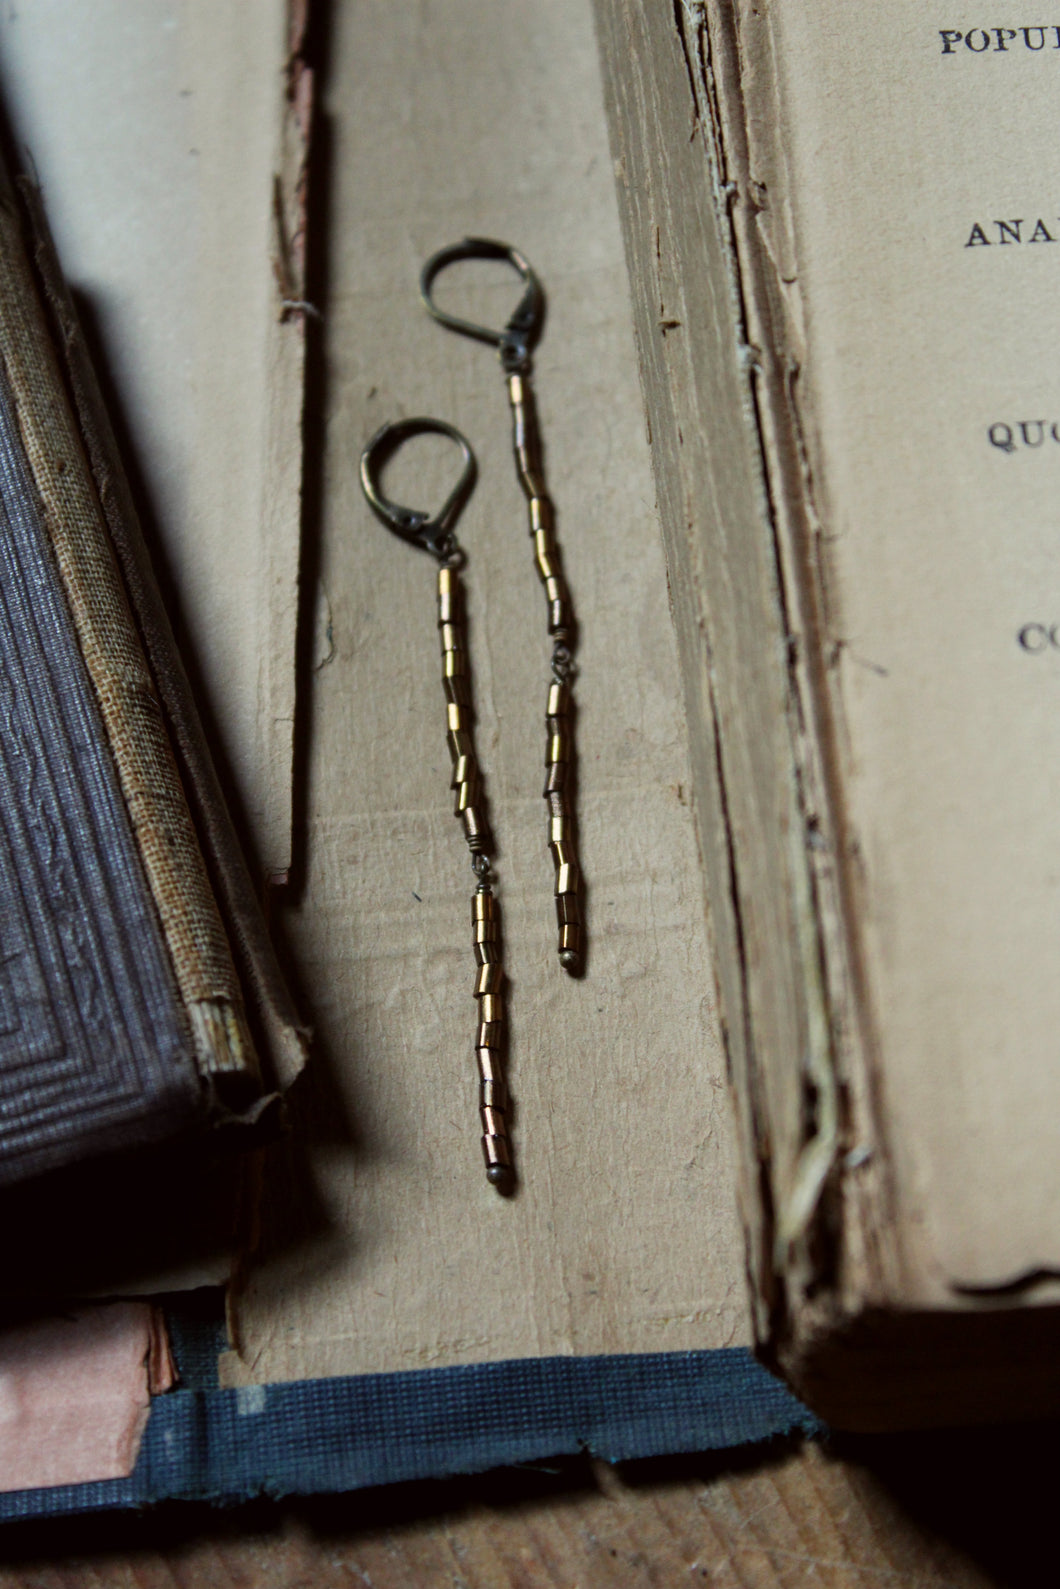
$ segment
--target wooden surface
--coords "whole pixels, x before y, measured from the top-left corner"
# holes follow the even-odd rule
[[[831,1450],[815,1445],[634,1464],[617,1471],[587,1458],[477,1478],[280,1505],[262,1502],[223,1514],[198,1507],[170,1507],[152,1515],[9,1527],[0,1536],[0,1589],[206,1589],[309,1589],[412,1589],[436,1585],[451,1589],[650,1589],[699,1584],[728,1589],[865,1589],[878,1585],[928,1589],[1041,1586],[1057,1582],[1056,1502],[1060,1445],[1055,1425],[1030,1430],[868,1440]]]

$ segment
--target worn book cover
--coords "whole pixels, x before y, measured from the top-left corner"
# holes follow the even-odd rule
[[[199,779],[182,779],[172,736],[190,728],[192,708],[121,479],[73,310],[61,283],[36,190],[29,180],[5,181],[0,202],[0,448],[3,548],[0,874],[3,906],[1,1182],[17,1181],[109,1149],[143,1144],[211,1120],[252,1117],[296,1066],[301,1040],[220,800],[196,819],[191,803],[210,781],[202,733],[180,751]],[[182,718],[167,723],[167,694]]]
[[[989,29],[960,27],[902,0],[857,15],[841,4],[709,3],[675,9],[602,0],[597,7],[644,382],[694,740],[703,746],[696,791],[729,1065],[737,1093],[743,1197],[758,1341],[828,1418],[862,1427],[1019,1415],[1057,1406],[1057,951],[1055,775],[1059,755],[1053,662],[1055,373],[1047,352],[1058,234],[1048,142],[1058,38],[1010,13]]]

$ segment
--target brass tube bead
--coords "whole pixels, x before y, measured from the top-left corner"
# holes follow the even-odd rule
[[[484,889],[472,895],[472,923],[497,921],[498,917],[495,898],[491,891]]]
[[[465,708],[470,708],[470,697],[469,682],[467,674],[443,677],[443,682],[447,703],[458,705]]]
[[[482,1141],[487,1171],[487,1178],[501,1190],[506,1191],[510,1188],[512,1182],[510,1149],[507,1136],[483,1135]]]
[[[557,897],[576,897],[579,880],[578,863],[570,861],[565,861],[557,864],[556,873],[555,893]]]
[[[463,825],[465,839],[472,853],[482,853],[488,848],[489,834],[483,813],[479,807],[470,804],[460,814]]]
[[[454,817],[462,818],[465,812],[474,809],[479,795],[479,782],[477,778],[462,781],[454,787]]]
[[[438,608],[438,625],[460,624],[462,612],[462,587],[457,569],[443,566],[439,568],[437,580]]]
[[[479,1019],[481,1023],[499,1026],[504,1019],[503,1002],[500,993],[486,993],[478,996],[479,1010]]]
[[[495,1085],[503,1082],[502,1058],[496,1048],[476,1047],[476,1055],[480,1076],[480,1085]]]
[[[476,998],[488,994],[495,994],[499,992],[503,984],[504,978],[504,971],[499,962],[492,962],[480,967],[477,973],[474,994]]]
[[[481,1109],[481,1114],[484,1131],[484,1136],[500,1139],[507,1139],[507,1126],[504,1114],[502,1110],[490,1104],[482,1104]]]
[[[565,597],[548,600],[548,631],[551,637],[565,632],[570,628],[572,620],[571,608],[567,599]]]
[[[502,1079],[480,1081],[480,1109],[490,1108],[504,1112],[508,1109],[508,1094],[506,1082]]]
[[[536,538],[539,533],[552,531],[554,519],[554,514],[551,501],[545,494],[531,499],[529,504],[530,534]]]

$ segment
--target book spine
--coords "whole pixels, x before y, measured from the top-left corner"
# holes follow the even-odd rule
[[[828,1204],[844,1139],[836,1049],[859,1036],[836,863],[839,845],[819,605],[805,510],[805,464],[787,397],[795,372],[776,345],[751,231],[760,226],[765,194],[756,189],[745,156],[743,58],[733,40],[738,8],[723,2],[657,9],[638,0],[597,0],[597,21],[646,406],[687,700],[708,906],[715,946],[722,1022],[741,1135],[742,1199],[760,1340],[771,1340],[796,1288],[818,1283],[835,1250],[818,1236],[833,1218]],[[755,80],[757,115],[769,84]]]
[[[157,692],[138,638],[86,456],[68,402],[27,257],[18,205],[9,189],[0,196],[0,360],[13,397],[18,426],[76,634],[96,698],[189,1025],[197,1064],[204,1077],[232,1073],[254,1078],[259,1070],[236,972],[166,732]]]

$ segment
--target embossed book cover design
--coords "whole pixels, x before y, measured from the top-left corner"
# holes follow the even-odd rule
[[[159,1139],[198,1122],[254,1113],[275,1077],[263,1078],[234,960],[167,729],[176,678],[186,687],[158,601],[129,512],[113,544],[115,500],[122,506],[112,437],[101,427],[78,330],[58,277],[35,194],[4,182],[0,198],[0,1033],[0,1184],[17,1180],[97,1152]],[[251,927],[241,935],[257,952],[257,968],[242,980],[267,990],[256,1001],[267,1049],[274,1030],[299,1046],[271,957],[237,863],[225,812],[214,809],[197,821],[220,838],[222,890]],[[135,616],[119,565],[123,552],[142,588]],[[195,784],[206,785],[199,747],[181,749]],[[140,638],[145,628],[153,635],[153,673]]]

